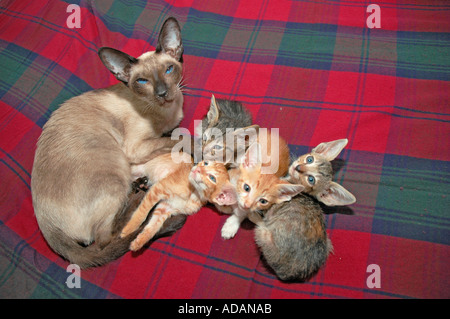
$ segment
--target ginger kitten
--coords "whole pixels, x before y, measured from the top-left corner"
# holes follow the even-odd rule
[[[148,223],[142,231],[130,245],[131,251],[137,251],[157,233],[163,224],[169,217],[180,214],[189,215],[196,213],[204,205],[209,201],[215,204],[222,205],[230,205],[234,204],[236,200],[233,189],[229,182],[229,178],[227,170],[223,163],[215,162],[203,161],[194,166],[190,163],[177,163],[179,167],[151,187],[138,207],[122,231],[120,236],[125,237],[140,227],[147,217],[151,210],[152,214]],[[167,159],[162,156],[153,160],[158,161],[167,162]]]

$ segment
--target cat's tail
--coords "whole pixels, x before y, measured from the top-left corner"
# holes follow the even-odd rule
[[[131,214],[137,207],[146,193],[144,192],[138,192],[140,193],[130,195],[128,202],[117,215],[114,223],[113,236],[112,240],[102,248],[95,244],[87,246],[82,245],[59,229],[55,229],[47,240],[55,251],[62,256],[72,264],[77,264],[81,269],[92,267],[101,266],[107,263],[115,260],[119,258],[129,251],[130,244],[143,229],[152,215],[150,214],[146,221],[134,232],[123,238],[119,238],[120,231],[128,220]],[[163,225],[160,231],[154,236],[153,241],[161,237],[170,236],[183,226],[186,220],[186,216],[181,214],[168,219]]]

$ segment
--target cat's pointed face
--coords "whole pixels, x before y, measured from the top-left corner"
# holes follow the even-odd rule
[[[330,162],[321,155],[314,153],[309,153],[299,157],[290,167],[289,170],[290,181],[301,184],[305,187],[304,193],[313,194],[322,189],[332,180],[332,167]]]
[[[147,52],[142,55],[138,58],[136,63],[131,66],[130,71],[130,76],[128,85],[133,92],[138,96],[151,102],[156,102],[162,106],[168,105],[173,101],[181,94],[180,87],[180,83],[182,79],[182,64],[171,56],[163,53]]]
[[[180,83],[182,78],[183,46],[181,38],[181,31],[178,22],[173,18],[168,18],[164,23],[161,29],[156,50],[151,52],[147,52],[136,58],[118,50],[106,47],[101,48],[98,53],[103,63],[115,76],[119,80],[129,87],[132,92],[138,97],[146,102],[150,105],[170,106],[170,103],[181,97]]]

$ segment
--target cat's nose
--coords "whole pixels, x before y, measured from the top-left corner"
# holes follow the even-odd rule
[[[157,95],[162,98],[166,97],[168,94],[167,90],[165,90],[157,92]]]
[[[157,96],[163,98],[167,96],[168,94],[167,88],[166,85],[162,84],[161,84],[156,87],[155,92]]]
[[[297,165],[295,168],[296,171],[300,173],[304,173],[305,172],[304,170],[304,166],[302,165]]]

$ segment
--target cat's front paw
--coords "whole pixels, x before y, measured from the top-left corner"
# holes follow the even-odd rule
[[[239,229],[240,225],[240,224],[235,222],[234,220],[229,218],[227,220],[222,228],[221,232],[222,238],[227,239],[233,238],[236,234]]]

